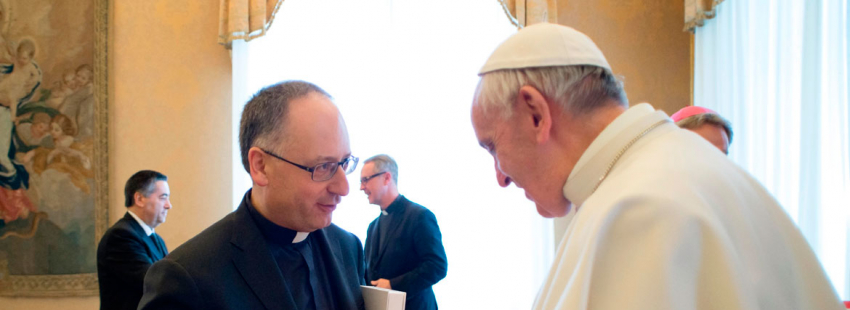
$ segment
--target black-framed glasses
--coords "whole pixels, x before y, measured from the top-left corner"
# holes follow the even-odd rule
[[[270,151],[260,148],[264,152],[271,156],[311,173],[311,177],[313,181],[320,182],[326,181],[332,178],[335,174],[339,167],[341,167],[345,174],[349,174],[355,170],[359,160],[360,159],[354,156],[349,156],[338,162],[327,162],[318,164],[312,167],[309,167],[292,162]]]
[[[360,183],[363,184],[376,177],[384,174],[388,172],[385,171],[384,172],[380,172],[367,177],[364,177],[360,179]]]

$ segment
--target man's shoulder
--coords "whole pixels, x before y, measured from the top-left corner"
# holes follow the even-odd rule
[[[98,244],[97,251],[98,257],[102,257],[111,251],[124,251],[133,244],[143,245],[144,243],[142,233],[136,230],[137,229],[133,226],[134,222],[128,221],[127,218],[122,218],[107,230],[101,238]]]
[[[603,187],[611,187],[606,195],[594,195],[610,198],[614,195],[621,196],[654,194],[661,198],[668,197],[674,193],[685,193],[709,187],[716,187],[732,180],[749,180],[748,174],[737,166],[726,156],[700,137],[688,131],[676,128],[672,130],[668,130],[653,136],[648,136],[646,141],[638,141],[616,162],[616,166],[599,186],[598,191],[603,193]]]
[[[428,216],[435,217],[432,211],[424,206],[418,203],[414,202],[410,200],[405,197],[408,203],[405,212],[410,214],[414,216]]]
[[[113,240],[113,237],[137,237],[137,232],[133,221],[123,217],[110,227],[107,230],[103,235],[102,242],[107,241]]]
[[[222,251],[230,245],[230,241],[233,235],[233,230],[236,224],[234,220],[235,212],[233,212],[224,217],[184,243],[172,251],[167,257],[178,262],[191,262],[198,259],[207,259],[203,257],[210,255],[214,256],[226,253]]]

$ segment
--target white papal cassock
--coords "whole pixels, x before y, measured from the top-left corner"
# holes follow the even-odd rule
[[[592,143],[581,157],[564,186],[564,195],[577,208],[557,252],[552,268],[535,302],[534,309],[678,309],[716,309],[720,310],[751,309],[844,309],[817,259],[798,229],[772,196],[753,178],[701,137],[670,122],[664,112],[656,111],[648,104],[640,104],[629,109],[606,128]],[[599,182],[614,161],[610,173]]]

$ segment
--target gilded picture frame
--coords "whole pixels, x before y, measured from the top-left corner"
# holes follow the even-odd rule
[[[98,294],[96,263],[97,242],[108,227],[107,80],[107,40],[108,0],[64,1],[40,0],[0,0],[0,296],[27,297],[93,296]]]

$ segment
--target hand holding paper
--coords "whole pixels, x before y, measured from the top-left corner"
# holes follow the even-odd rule
[[[371,281],[371,283],[372,285],[380,288],[389,289],[391,290],[392,289],[390,281],[382,278],[375,281]]]

